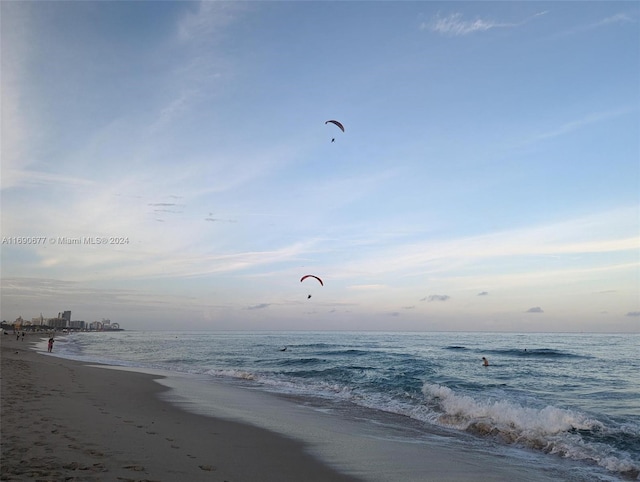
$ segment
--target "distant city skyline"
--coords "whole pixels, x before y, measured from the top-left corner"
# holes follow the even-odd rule
[[[103,313],[132,330],[360,330],[387,331],[640,332],[640,44],[640,5],[635,2],[283,2],[169,1],[165,2],[0,2],[2,139],[0,280],[2,320],[71,306],[76,319],[89,320]],[[322,277],[324,287],[299,281],[305,273]]]
[[[112,323],[110,319],[103,318],[99,321],[71,320],[71,310],[59,311],[56,317],[44,317],[41,312],[39,316],[29,318],[21,315],[12,320],[1,319],[3,326],[9,325],[19,330],[41,328],[43,327],[56,329],[87,330],[120,330],[120,324],[116,322]]]

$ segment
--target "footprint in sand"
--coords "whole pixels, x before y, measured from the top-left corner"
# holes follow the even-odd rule
[[[129,466],[124,466],[123,468],[134,471],[140,472],[145,470],[145,468],[143,466],[139,465],[127,465]]]
[[[212,465],[199,465],[199,468],[204,471],[214,471],[218,469],[214,466]]]
[[[94,463],[89,469],[95,472],[107,472],[108,470],[103,463]]]
[[[92,456],[97,457],[103,457],[104,455],[103,453],[97,450],[91,449],[87,449],[89,450],[85,450],[85,453]]]

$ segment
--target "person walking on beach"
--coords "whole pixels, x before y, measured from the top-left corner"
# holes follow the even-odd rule
[[[48,344],[48,352],[51,353],[53,348],[54,339],[53,337],[49,339]]]

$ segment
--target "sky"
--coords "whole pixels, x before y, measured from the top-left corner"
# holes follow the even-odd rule
[[[25,2],[1,1],[1,319],[47,317],[71,309],[73,320],[110,320],[132,330],[350,330],[399,331],[640,332],[640,5],[635,2],[327,2],[323,1],[201,2]],[[345,132],[326,120],[340,120]]]

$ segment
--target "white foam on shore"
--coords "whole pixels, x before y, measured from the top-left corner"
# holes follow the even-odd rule
[[[303,398],[290,397],[284,398],[275,394],[201,377],[170,376],[158,382],[173,389],[161,395],[170,402],[186,410],[203,415],[229,419],[258,426],[304,442],[317,457],[341,471],[352,474],[372,482],[423,482],[427,473],[434,480],[476,481],[478,472],[484,468],[483,481],[519,480],[524,481],[550,481],[564,478],[566,467],[549,465],[533,453],[520,453],[517,457],[512,449],[503,450],[491,446],[492,451],[469,440],[407,428],[405,417],[396,414],[362,413],[363,407],[357,416],[350,412],[306,403]],[[577,477],[572,480],[585,480]]]

